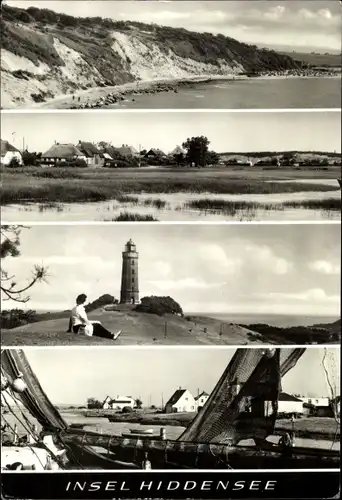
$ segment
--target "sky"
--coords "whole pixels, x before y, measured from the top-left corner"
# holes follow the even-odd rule
[[[119,395],[140,398],[146,406],[149,401],[157,406],[161,405],[163,395],[164,405],[178,387],[187,388],[196,397],[197,390],[211,393],[236,350],[231,348],[166,348],[130,349],[121,348],[31,349],[26,349],[25,353],[46,394],[54,404],[77,404],[84,405],[88,397],[94,397],[103,401],[107,395],[114,398]],[[299,394],[305,397],[331,397],[323,367],[324,348],[308,348],[293,369],[286,374],[282,381],[282,391]],[[329,379],[336,393],[340,394],[340,383],[339,379],[340,367],[339,348],[328,348],[326,359],[324,363],[329,375]],[[69,366],[64,379],[62,366]]]
[[[121,277],[122,252],[127,241],[132,238],[136,244],[139,255],[139,275],[140,297],[154,295],[161,296],[170,295],[180,304],[185,312],[240,314],[260,314],[268,317],[272,314],[299,316],[325,316],[340,317],[340,224],[290,224],[286,225],[222,224],[217,225],[179,224],[106,224],[99,225],[41,225],[22,229],[20,240],[21,257],[6,257],[2,264],[5,270],[16,276],[18,285],[25,284],[32,268],[36,264],[48,266],[48,283],[38,284],[30,290],[31,299],[27,304],[28,308],[38,310],[64,310],[72,308],[77,294],[86,293],[90,302],[107,293],[119,298]],[[7,309],[19,306],[4,300],[2,307]]]
[[[119,20],[129,20],[175,27],[180,27],[199,32],[221,33],[242,42],[279,49],[290,50],[326,52],[341,52],[341,13],[339,0],[322,0],[318,1],[302,0],[234,1],[162,1],[158,2],[146,1],[81,1],[49,1],[25,0],[20,1],[6,0],[7,4],[22,8],[33,6],[48,9],[78,17],[92,17],[97,16]]]
[[[156,147],[167,153],[172,151],[176,145],[181,145],[188,137],[204,135],[211,141],[210,148],[218,152],[279,151],[292,150],[341,152],[341,111],[315,112],[247,112],[239,113],[225,112],[221,113],[213,112],[110,112],[102,111],[87,113],[74,111],[70,113],[2,113],[1,124],[1,137],[20,149],[24,141],[30,151],[45,152],[56,142],[77,144],[79,140],[92,142],[107,141],[118,147],[127,143],[138,150]]]

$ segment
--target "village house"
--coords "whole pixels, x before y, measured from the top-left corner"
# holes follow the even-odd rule
[[[288,416],[292,415],[297,416],[303,415],[304,412],[303,407],[303,401],[295,396],[288,394],[284,392],[279,393],[278,406],[278,417],[284,416]],[[269,416],[272,412],[272,402],[268,401],[265,401],[265,414]]]
[[[314,406],[327,407],[330,405],[330,399],[327,397],[312,398],[304,397],[300,397],[300,398],[303,402]]]
[[[159,149],[153,148],[152,148],[143,156],[147,159],[162,159],[166,157],[166,155],[164,152]]]
[[[114,147],[115,150],[122,156],[128,158],[137,157],[139,156],[139,152],[132,146],[130,146],[126,144],[122,144],[122,146],[120,147]]]
[[[86,162],[88,166],[93,167],[103,167],[105,160],[104,156],[101,152],[93,143],[89,142],[79,141],[76,147],[84,156]]]
[[[121,396],[117,395],[114,399],[108,396],[105,399],[102,404],[102,408],[104,409],[108,409],[121,410],[126,407],[132,408],[133,409],[135,405],[135,399],[130,396]]]
[[[43,153],[41,159],[41,163],[50,166],[54,166],[58,163],[66,163],[75,160],[82,160],[86,161],[86,157],[77,147],[72,144],[63,144],[55,143],[50,149]]]
[[[209,397],[209,393],[208,395],[205,391],[202,391],[201,393],[197,395],[194,399],[195,399],[196,407],[196,411],[199,411],[205,404]]]
[[[197,411],[196,410],[196,403],[194,398],[190,392],[186,389],[178,388],[167,402],[165,406],[165,413],[193,412]]]
[[[185,155],[186,153],[186,151],[182,148],[180,146],[176,146],[171,152],[170,155],[173,156],[182,154]]]
[[[1,139],[1,164],[7,166],[11,164],[12,160],[17,160],[18,164],[21,165],[23,164],[23,161],[21,152],[7,141]]]

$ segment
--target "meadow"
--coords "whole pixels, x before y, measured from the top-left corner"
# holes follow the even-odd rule
[[[31,202],[50,202],[65,203],[99,201],[114,199],[122,200],[122,196],[142,193],[161,194],[181,192],[227,194],[267,194],[312,191],[322,192],[331,190],[331,186],[316,184],[299,184],[295,181],[299,179],[337,179],[340,175],[340,167],[320,167],[272,168],[240,167],[230,168],[221,167],[196,169],[192,168],[127,168],[123,169],[117,168],[86,169],[78,168],[60,168],[46,169],[39,167],[27,167],[12,169],[2,167],[2,205],[9,204]],[[286,180],[295,182],[277,182]]]

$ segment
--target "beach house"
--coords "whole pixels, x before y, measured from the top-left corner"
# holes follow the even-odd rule
[[[198,411],[204,406],[206,402],[209,397],[209,394],[204,391],[203,391],[197,395],[194,399],[195,399],[196,407],[196,411]]]
[[[43,153],[41,159],[41,163],[47,166],[55,166],[59,164],[63,165],[63,163],[67,164],[72,161],[78,160],[82,160],[86,163],[86,157],[77,147],[70,143],[66,144],[61,144],[56,142],[50,149]]]
[[[279,417],[284,416],[289,416],[293,415],[296,416],[303,415],[304,410],[303,409],[303,401],[300,399],[290,394],[283,392],[279,393],[278,406],[278,413]],[[265,414],[268,415],[272,414],[272,402],[268,401],[265,401]]]
[[[100,167],[104,165],[105,159],[102,153],[93,143],[89,142],[79,141],[76,147],[84,156],[86,162],[88,166],[93,167]]]
[[[135,399],[130,396],[121,396],[117,395],[114,399],[108,396],[105,399],[102,405],[103,410],[104,409],[112,409],[120,411],[121,410],[126,407],[132,408],[133,409],[135,405]]]
[[[186,389],[182,389],[181,387],[175,391],[171,397],[167,402],[165,406],[165,413],[193,412],[197,411],[196,410],[196,402],[192,394]]]
[[[21,152],[7,141],[1,139],[1,164],[6,166],[10,165],[13,160],[16,160],[17,164],[22,165],[23,163],[22,156]]]

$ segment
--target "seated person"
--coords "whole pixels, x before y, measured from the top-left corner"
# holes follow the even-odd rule
[[[94,336],[116,340],[119,336],[121,334],[121,330],[115,333],[112,333],[102,326],[101,322],[95,321],[89,321],[84,307],[87,299],[86,294],[82,294],[77,297],[76,302],[76,306],[72,309],[70,318],[69,323],[69,330],[67,331],[72,331],[74,333],[78,333],[89,336]]]

